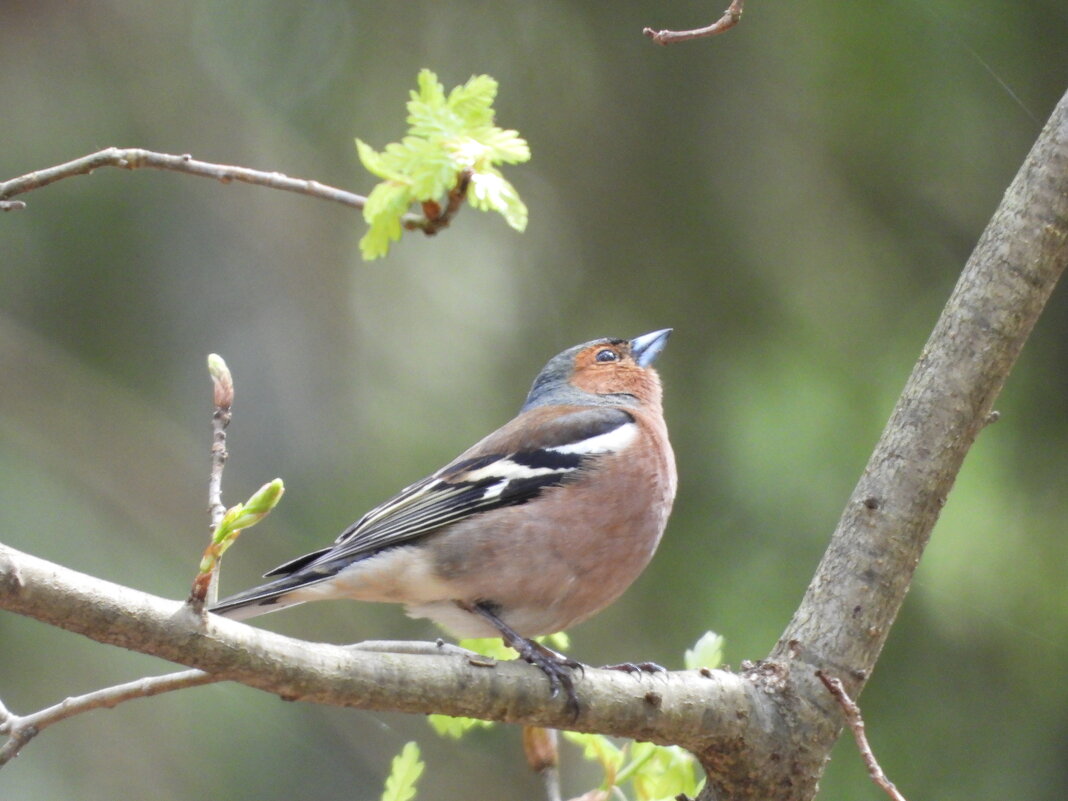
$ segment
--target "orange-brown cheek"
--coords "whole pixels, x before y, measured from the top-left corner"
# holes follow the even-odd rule
[[[640,369],[621,367],[613,364],[613,369],[598,369],[592,366],[578,372],[573,379],[573,384],[583,391],[599,394],[605,394],[625,392],[633,393],[643,386],[645,378]]]

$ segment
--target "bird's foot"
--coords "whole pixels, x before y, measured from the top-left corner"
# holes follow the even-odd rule
[[[540,643],[517,635],[515,640],[504,637],[506,644],[518,652],[521,658],[541,670],[550,682],[550,696],[556,698],[563,689],[569,712],[577,718],[579,711],[579,705],[575,689],[573,671],[584,671],[585,665]]]
[[[550,685],[550,696],[556,698],[562,689],[566,697],[566,707],[573,717],[577,719],[580,709],[574,682],[573,670],[585,670],[583,664],[560,653],[540,643],[522,636],[505,623],[497,614],[493,606],[485,602],[475,603],[454,601],[461,609],[481,617],[493,625],[500,634],[505,644],[515,650],[523,660],[538,668],[546,675]]]

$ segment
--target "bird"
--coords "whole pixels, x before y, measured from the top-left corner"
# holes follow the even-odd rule
[[[663,413],[661,381],[653,366],[673,329],[661,329],[631,339],[601,338],[572,347],[553,357],[538,374],[517,416],[431,475],[404,488],[343,531],[332,545],[288,561],[263,575],[271,581],[220,600],[208,611],[239,620],[306,602],[341,598],[403,604],[411,617],[428,618],[459,637],[498,636],[548,677],[552,698],[563,688],[570,708],[578,715],[573,670],[586,667],[531,638],[565,630],[597,613],[617,599],[647,567],[662,537],[676,495],[677,473]],[[616,669],[638,670],[629,663]]]

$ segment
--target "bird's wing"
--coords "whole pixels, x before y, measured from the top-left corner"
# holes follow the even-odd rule
[[[567,413],[541,408],[528,411],[489,436],[433,475],[409,486],[388,501],[374,508],[341,534],[333,546],[295,559],[269,572],[265,576],[288,575],[306,567],[342,566],[366,554],[411,541],[442,526],[494,509],[528,502],[547,488],[567,482],[598,456],[624,448],[638,434],[634,416],[623,408],[607,407],[576,407]]]

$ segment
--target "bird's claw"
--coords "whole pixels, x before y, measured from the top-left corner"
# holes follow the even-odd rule
[[[566,697],[566,707],[575,719],[579,715],[579,704],[574,683],[573,671],[585,672],[585,665],[535,641],[521,637],[517,643],[509,643],[519,654],[521,658],[541,670],[546,676],[550,684],[550,696],[556,698],[562,689]]]

